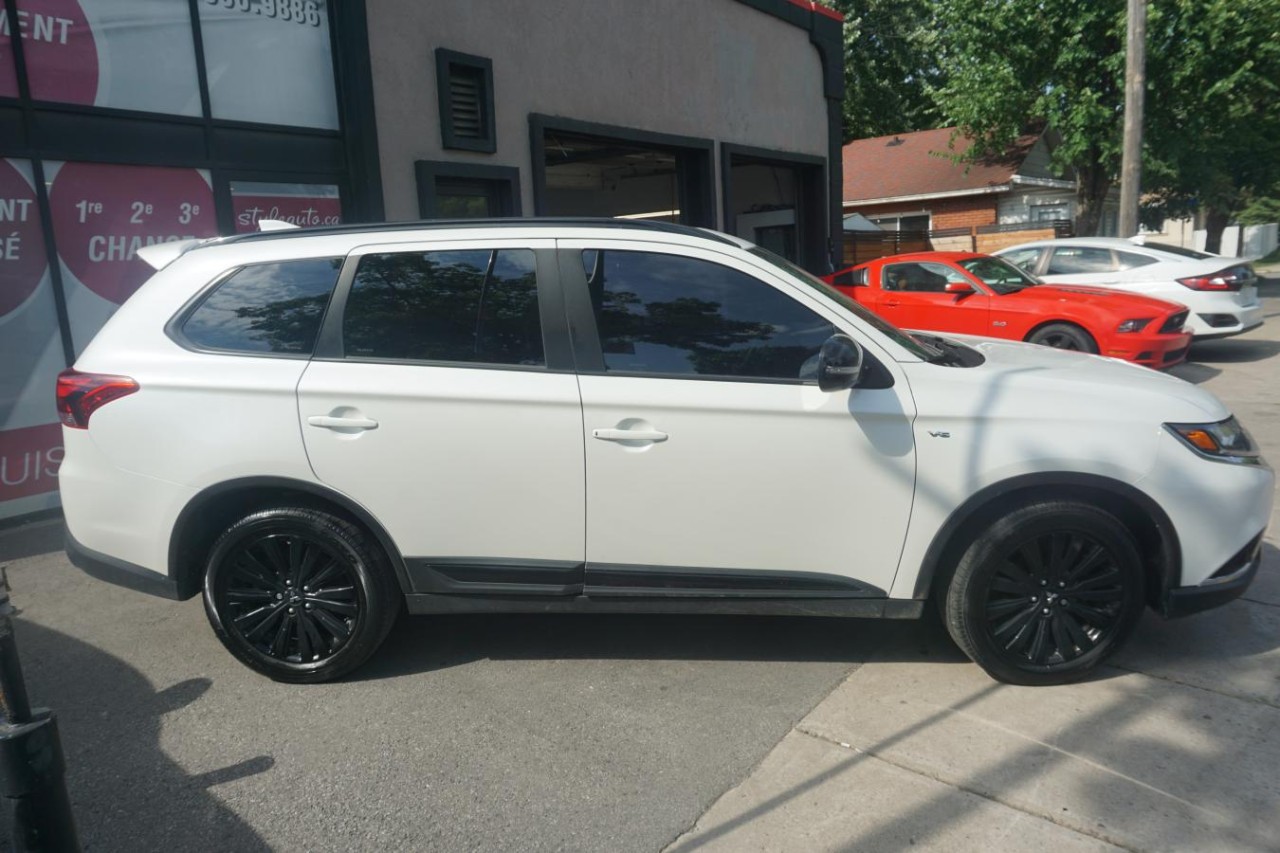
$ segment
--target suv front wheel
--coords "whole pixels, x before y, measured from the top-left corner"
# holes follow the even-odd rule
[[[973,540],[958,564],[946,594],[944,612],[949,633],[964,652],[993,677],[1004,682],[1026,685],[1064,684],[1084,678],[1121,645],[1135,626],[1144,605],[1144,574],[1136,543],[1127,528],[1115,516],[1089,504],[1065,501],[1041,501],[1010,511]]]
[[[213,545],[207,563],[204,588],[205,610],[217,636],[232,654],[253,669],[273,679],[288,682],[320,682],[339,677],[365,661],[382,643],[398,615],[400,595],[383,553],[364,531],[338,516],[310,508],[280,507],[256,511],[230,526]]]

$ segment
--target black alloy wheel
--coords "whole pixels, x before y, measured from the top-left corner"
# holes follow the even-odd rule
[[[1136,624],[1144,606],[1144,571],[1136,542],[1124,524],[1102,508],[1073,501],[1045,500],[1031,502],[997,515],[987,528],[975,536],[959,561],[941,602],[948,631],[963,651],[997,680],[1015,684],[1042,685],[1066,683],[1084,678],[1122,644]]]
[[[302,682],[324,681],[340,676],[361,663],[380,645],[398,612],[398,593],[381,552],[358,527],[334,515],[307,508],[276,508],[255,513],[230,526],[211,550],[205,582],[205,609],[220,640],[240,661],[276,680]]]
[[[1051,668],[1070,662],[1106,642],[1119,626],[1129,592],[1114,558],[1100,542],[1085,534],[1073,531],[1046,533],[1021,545],[997,567],[987,586],[985,608],[986,630],[991,641],[1012,664]]]

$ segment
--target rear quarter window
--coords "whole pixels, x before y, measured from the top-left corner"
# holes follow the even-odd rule
[[[338,258],[322,258],[250,265],[236,271],[215,286],[179,324],[179,340],[196,348],[238,353],[309,356],[312,352],[324,313],[337,280],[342,261]]]

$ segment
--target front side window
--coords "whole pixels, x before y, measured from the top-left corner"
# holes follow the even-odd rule
[[[499,249],[371,254],[361,259],[347,302],[343,323],[344,348],[347,358],[478,363],[504,365],[541,366],[545,363],[538,306],[534,252],[526,249]]]
[[[312,352],[323,315],[337,279],[342,259],[326,258],[257,264],[241,268],[217,286],[182,323],[181,332],[188,342],[199,347],[233,352],[308,355]]]
[[[607,371],[682,376],[713,376],[768,380],[816,379],[817,356],[822,344],[836,331],[833,325],[789,296],[754,277],[713,262],[681,256],[644,252],[587,250],[582,255]]]
[[[1079,274],[1094,274],[1112,272],[1115,268],[1110,249],[1073,246],[1054,248],[1046,274],[1052,275]]]
[[[953,282],[969,283],[963,274],[942,264],[932,263],[902,263],[884,266],[881,274],[883,290],[894,291],[944,293],[946,284]]]

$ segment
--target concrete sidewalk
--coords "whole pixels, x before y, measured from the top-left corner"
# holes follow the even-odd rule
[[[1244,598],[1224,608],[1168,623],[1148,614],[1128,647],[1093,681],[1060,688],[1020,688],[997,684],[961,657],[938,623],[900,643],[918,643],[911,655],[891,646],[850,675],[787,735],[746,780],[722,796],[668,851],[859,850],[937,849],[950,851],[1115,849],[1158,850],[1280,850],[1280,517],[1274,511],[1259,577]],[[1243,419],[1273,463],[1280,458],[1280,298],[1264,291],[1267,325],[1239,338],[1194,345],[1191,362],[1174,371],[1216,393]]]

